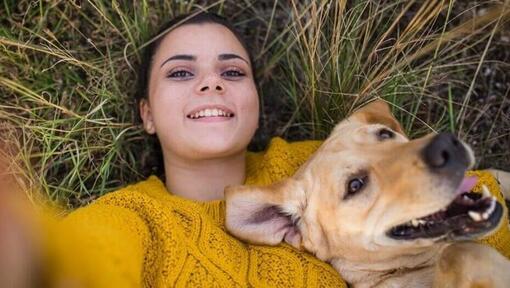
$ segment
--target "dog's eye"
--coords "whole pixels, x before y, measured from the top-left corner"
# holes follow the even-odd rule
[[[347,192],[344,197],[344,200],[349,198],[351,197],[363,189],[366,184],[368,177],[364,176],[366,177],[356,177],[349,180],[347,184]]]
[[[395,133],[392,131],[385,128],[383,128],[379,130],[377,134],[379,140],[383,141],[389,139],[391,139],[395,137]]]

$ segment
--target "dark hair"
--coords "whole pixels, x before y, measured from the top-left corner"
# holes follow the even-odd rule
[[[212,23],[222,25],[231,31],[248,54],[252,70],[252,74],[255,81],[255,65],[254,65],[252,53],[242,36],[226,18],[214,13],[202,11],[178,16],[161,26],[158,32],[154,36],[156,39],[144,48],[140,65],[138,79],[138,88],[135,95],[137,108],[141,99],[147,98],[148,94],[148,88],[154,53],[156,53],[162,41],[169,32],[178,27],[190,24],[201,24]]]
[[[152,42],[145,47],[142,53],[141,61],[138,72],[138,79],[137,88],[135,96],[136,122],[141,123],[139,104],[142,99],[148,98],[148,89],[154,53],[156,53],[162,41],[169,32],[178,27],[190,24],[205,24],[210,23],[222,25],[231,31],[248,54],[251,66],[253,78],[258,90],[257,80],[255,76],[255,65],[253,61],[252,52],[241,35],[227,19],[214,13],[201,11],[198,12],[180,15],[172,19],[160,27],[159,31],[151,38]],[[142,174],[146,176],[153,174],[157,175],[161,180],[165,181],[165,176],[162,149],[159,140],[156,135],[150,135],[147,143],[153,149],[144,149],[141,156],[141,164]]]

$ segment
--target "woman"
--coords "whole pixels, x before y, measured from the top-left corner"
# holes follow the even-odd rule
[[[48,286],[107,287],[166,287],[170,286],[219,287],[346,287],[334,269],[310,255],[285,245],[274,247],[248,245],[227,234],[224,229],[224,213],[223,190],[225,186],[244,184],[266,185],[290,176],[321,143],[314,140],[290,144],[278,138],[272,140],[264,154],[249,153],[245,150],[257,127],[259,112],[259,102],[254,78],[252,58],[241,38],[223,17],[207,13],[178,17],[162,29],[161,36],[146,49],[140,77],[139,108],[145,131],[156,136],[161,144],[165,173],[165,183],[153,175],[146,180],[102,197],[89,206],[78,209],[58,222],[49,221],[43,256],[42,281]]]
[[[268,184],[290,175],[319,146],[318,141],[289,144],[279,139],[274,139],[264,155],[247,153],[246,149],[257,127],[259,112],[259,100],[254,78],[252,57],[242,39],[225,19],[214,14],[202,13],[194,15],[185,15],[173,20],[162,29],[161,37],[146,48],[141,69],[138,98],[140,114],[145,132],[156,135],[161,145],[165,174],[165,183],[153,176],[146,180],[102,197],[90,205],[75,211],[53,226],[47,242],[48,259],[53,259],[52,266],[47,268],[51,285],[82,284],[86,287],[138,287],[143,285],[151,287],[186,286],[198,287],[271,286],[288,287],[345,286],[335,270],[308,254],[286,247],[256,247],[241,242],[224,232],[224,213],[223,190],[225,186],[244,184]]]
[[[166,186],[173,194],[196,200],[215,200],[223,198],[223,188],[228,185],[244,183],[245,174],[245,156],[246,148],[256,130],[259,116],[259,102],[254,80],[251,57],[235,31],[223,18],[210,14],[199,14],[193,18],[182,16],[172,21],[164,29],[189,18],[184,24],[169,32],[147,48],[142,65],[140,89],[138,96],[138,100],[145,130],[150,134],[156,134],[161,144],[166,178]]]

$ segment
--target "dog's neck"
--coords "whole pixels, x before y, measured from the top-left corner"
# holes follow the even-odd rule
[[[332,265],[342,276],[345,280],[356,288],[373,287],[431,287],[434,265],[445,246],[443,245],[427,249],[417,254],[401,255],[380,261],[360,262],[356,262],[346,259],[336,258],[329,261]],[[408,281],[418,281],[421,283],[414,283],[414,286],[405,284]]]

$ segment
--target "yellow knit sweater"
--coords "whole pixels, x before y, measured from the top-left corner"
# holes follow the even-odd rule
[[[224,227],[225,209],[223,200],[204,203],[188,200],[168,193],[165,186],[157,177],[152,176],[146,180],[102,197],[89,206],[78,209],[54,225],[49,235],[49,257],[48,271],[51,284],[73,285],[77,280],[85,287],[185,287],[347,287],[336,271],[329,265],[318,260],[308,253],[296,250],[285,244],[275,247],[250,245],[242,242],[227,233]],[[290,143],[275,137],[265,153],[247,153],[247,175],[246,184],[266,185],[292,175],[295,171],[321,144],[317,141]],[[510,258],[510,234],[506,220],[498,232],[484,240]],[[484,183],[502,200],[495,180],[483,172],[472,172],[478,174]]]

